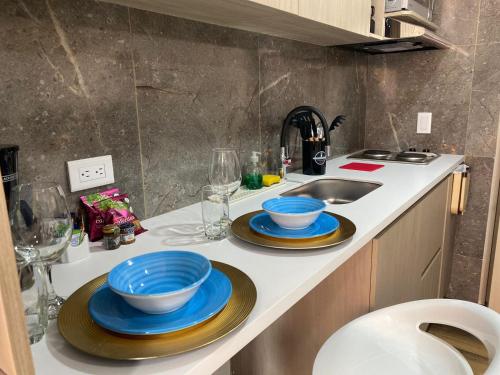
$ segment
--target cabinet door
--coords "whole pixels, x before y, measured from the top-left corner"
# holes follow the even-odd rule
[[[372,311],[381,308],[408,301],[414,300],[418,298],[419,292],[416,286],[416,275],[420,275],[416,267],[417,262],[416,241],[416,231],[414,230],[415,214],[415,208],[412,208],[399,218],[387,229],[374,239],[373,243],[371,288],[370,305]]]
[[[365,35],[369,35],[371,12],[371,0],[317,0],[313,1],[309,0],[299,0],[298,14],[303,17],[311,19],[346,30]]]
[[[373,240],[372,266],[372,284],[370,300],[370,306],[372,310],[414,300],[426,298],[436,298],[439,294],[440,278],[442,263],[442,249],[444,237],[445,219],[449,179],[446,179],[425,196]]]
[[[299,4],[299,0],[249,0],[252,2],[258,3],[264,5],[284,11],[289,12],[294,14],[298,14]]]

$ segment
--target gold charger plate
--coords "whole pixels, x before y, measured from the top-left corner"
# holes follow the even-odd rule
[[[163,357],[190,351],[207,345],[223,337],[241,325],[246,319],[255,305],[257,293],[255,285],[247,275],[238,269],[223,263],[212,261],[213,266],[227,275],[232,283],[232,294],[226,307],[217,315],[209,320],[198,325],[179,331],[165,334],[145,336],[132,336],[117,334],[102,328],[93,321],[88,313],[87,304],[94,291],[106,282],[107,273],[85,284],[70,296],[64,304],[59,314],[58,323],[59,332],[69,344],[86,353],[103,358],[122,360],[136,360]]]
[[[325,211],[325,213],[335,217],[339,222],[339,228],[331,234],[310,239],[288,239],[274,238],[257,233],[252,230],[249,225],[249,220],[255,215],[265,211],[259,210],[242,215],[232,222],[231,229],[233,234],[239,239],[249,243],[261,246],[278,249],[297,250],[308,250],[324,248],[337,245],[347,240],[353,236],[356,231],[356,227],[352,221],[340,215]]]

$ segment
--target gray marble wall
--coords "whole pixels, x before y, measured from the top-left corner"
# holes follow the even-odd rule
[[[320,107],[330,119],[341,113],[348,116],[348,122],[332,134],[335,153],[344,153],[364,146],[389,148],[428,147],[439,152],[465,153],[472,168],[473,183],[467,215],[461,218],[457,236],[450,296],[472,300],[477,297],[488,199],[495,147],[499,107],[500,5],[498,0],[444,0],[437,2],[436,17],[442,33],[460,47],[455,50],[373,56],[360,55],[343,49],[321,47],[169,17],[91,0],[0,0],[0,143],[20,144],[21,181],[54,180],[68,190],[65,161],[107,154],[113,155],[116,184],[129,194],[140,217],[150,217],[197,201],[201,186],[207,183],[208,158],[212,147],[226,145],[239,147],[244,160],[251,150],[261,150],[267,164],[277,166],[280,127],[287,112],[297,105],[308,104]],[[416,135],[416,116],[419,111],[433,111],[433,129],[430,135]],[[72,205],[76,204],[80,193],[69,194]]]
[[[441,0],[436,3],[435,22],[441,26],[440,33],[457,45],[457,50],[373,56],[369,58],[367,74],[367,100],[365,146],[370,147],[398,148],[405,149],[413,146],[419,148],[428,147],[437,152],[465,154],[467,163],[472,167],[472,180],[467,213],[460,218],[456,238],[451,287],[447,296],[477,301],[489,199],[500,108],[500,0]],[[416,134],[417,112],[433,112],[432,134]]]
[[[18,143],[21,148],[20,159],[21,181],[54,180],[68,190],[65,161],[108,154],[113,156],[116,184],[130,194],[136,210],[141,217],[150,217],[198,201],[200,187],[207,183],[208,162],[211,148],[224,145],[240,147],[242,159],[247,159],[250,150],[261,150],[268,164],[278,165],[279,135],[283,118],[294,106],[308,104],[317,106],[325,112],[329,120],[341,113],[348,115],[348,123],[334,133],[334,150],[339,153],[357,149],[363,145],[364,107],[363,66],[358,67],[354,52],[319,47],[160,15],[91,0],[0,0],[0,143]],[[70,195],[71,204],[76,204],[79,193]]]

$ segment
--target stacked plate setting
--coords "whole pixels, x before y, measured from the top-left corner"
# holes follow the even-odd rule
[[[311,198],[301,197],[281,197],[265,201],[262,206],[265,212],[258,213],[251,218],[248,224],[253,231],[269,238],[297,240],[312,239],[329,235],[335,232],[339,227],[339,222],[337,218],[324,212],[326,205],[323,201]]]
[[[227,304],[232,294],[232,283],[225,274],[212,266],[208,259],[197,253],[186,251],[161,251],[142,255],[129,259],[117,265],[108,275],[107,283],[98,288],[88,301],[88,311],[93,321],[103,328],[116,333],[130,335],[150,335],[170,333],[192,327],[206,321],[221,312]]]

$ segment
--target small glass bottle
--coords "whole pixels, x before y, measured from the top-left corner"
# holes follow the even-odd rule
[[[117,225],[113,224],[109,224],[104,226],[102,230],[103,232],[103,243],[104,247],[108,250],[112,250],[116,249],[120,247],[120,229]]]
[[[134,224],[129,222],[130,223],[125,223],[120,225],[120,240],[121,244],[130,244],[134,242],[135,242],[135,226]]]

